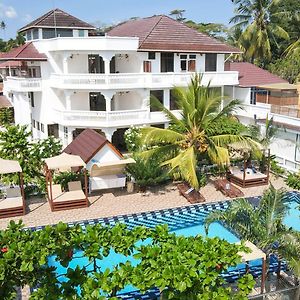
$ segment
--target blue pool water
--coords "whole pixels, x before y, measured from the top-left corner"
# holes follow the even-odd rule
[[[295,230],[300,232],[300,196],[298,195],[299,196],[295,196],[293,200],[295,200],[289,203],[289,214],[285,217],[284,221],[285,225],[294,229]]]

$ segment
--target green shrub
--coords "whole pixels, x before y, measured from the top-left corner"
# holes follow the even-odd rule
[[[61,172],[53,176],[53,180],[54,184],[60,184],[63,190],[66,191],[68,188],[68,182],[75,181],[81,181],[82,177],[82,174],[80,173],[71,172],[67,171],[68,172]]]
[[[289,173],[287,179],[285,181],[288,186],[294,189],[300,190],[300,174],[298,173],[299,174],[293,173]]]
[[[135,164],[131,164],[127,166],[127,171],[128,175],[133,177],[137,184],[143,187],[147,186],[151,186],[159,184],[165,182],[170,179],[170,178],[165,167],[160,166],[160,162],[154,158],[145,159],[141,157],[136,153],[133,158],[134,158],[136,162]]]
[[[127,149],[129,152],[133,152],[138,151],[141,145],[140,140],[141,135],[140,130],[141,129],[136,127],[132,127],[128,129],[127,129],[124,134],[125,142]]]
[[[285,170],[284,168],[280,167],[277,161],[273,159],[272,159],[270,163],[270,168],[273,173],[276,173],[274,174],[278,176],[280,175],[284,175],[286,171]]]

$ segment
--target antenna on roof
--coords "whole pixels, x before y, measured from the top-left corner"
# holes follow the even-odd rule
[[[56,13],[55,0],[53,0],[53,11],[54,23],[55,37],[56,39],[57,35],[57,30],[56,17]]]

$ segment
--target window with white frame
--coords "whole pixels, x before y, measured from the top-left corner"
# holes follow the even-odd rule
[[[181,54],[180,57],[180,65],[181,71],[185,71],[194,72],[196,71],[196,54]]]

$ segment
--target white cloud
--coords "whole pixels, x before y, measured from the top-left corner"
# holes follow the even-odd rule
[[[5,5],[2,3],[0,3],[0,17],[6,17],[12,19],[12,18],[16,18],[18,15],[14,7],[13,6],[9,6]]]

